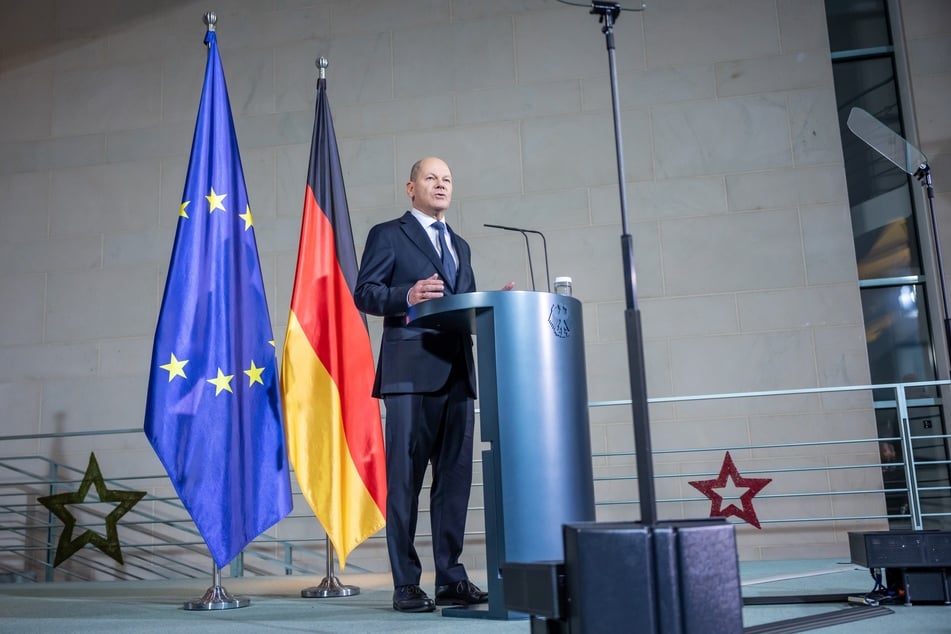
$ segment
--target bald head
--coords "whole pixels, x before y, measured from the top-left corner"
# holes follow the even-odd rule
[[[413,206],[420,211],[437,219],[442,218],[451,201],[452,189],[452,174],[446,162],[436,157],[428,157],[419,160],[411,167],[410,178],[406,186],[407,194],[413,202]]]
[[[427,157],[418,160],[412,165],[409,177],[409,181],[412,181],[416,179],[425,162],[434,161],[441,163],[449,171],[448,165],[443,160],[436,157]]]

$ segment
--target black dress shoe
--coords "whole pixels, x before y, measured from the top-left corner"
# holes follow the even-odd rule
[[[398,611],[405,612],[431,612],[435,610],[435,606],[433,602],[418,585],[402,585],[395,588],[393,596],[393,608]]]
[[[449,605],[461,606],[479,604],[488,602],[488,593],[481,590],[467,579],[446,585],[436,587],[436,605],[442,606]]]

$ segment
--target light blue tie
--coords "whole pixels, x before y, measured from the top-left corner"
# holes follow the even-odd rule
[[[442,221],[437,221],[431,225],[437,229],[439,236],[440,249],[442,265],[447,277],[445,281],[454,287],[457,273],[457,267],[447,243],[446,226]]]

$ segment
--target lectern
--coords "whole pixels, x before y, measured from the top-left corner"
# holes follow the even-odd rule
[[[528,616],[505,609],[501,563],[510,562],[561,561],[564,557],[562,525],[595,520],[595,511],[585,371],[582,304],[575,298],[543,292],[513,291],[490,291],[454,295],[417,304],[409,309],[410,325],[469,333],[476,336],[481,440],[491,446],[482,453],[489,604],[480,606],[444,609],[443,615],[499,619],[522,618]]]

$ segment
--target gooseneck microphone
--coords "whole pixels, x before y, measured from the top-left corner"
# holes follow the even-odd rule
[[[533,267],[530,245],[528,237],[528,233],[536,234],[541,237],[543,244],[546,272],[546,290],[550,291],[550,276],[549,263],[547,249],[547,242],[543,233],[539,231],[535,230],[493,224],[484,224],[485,227],[494,228],[521,233],[525,239],[530,274],[532,282],[532,291],[537,290],[535,284],[535,277]]]

